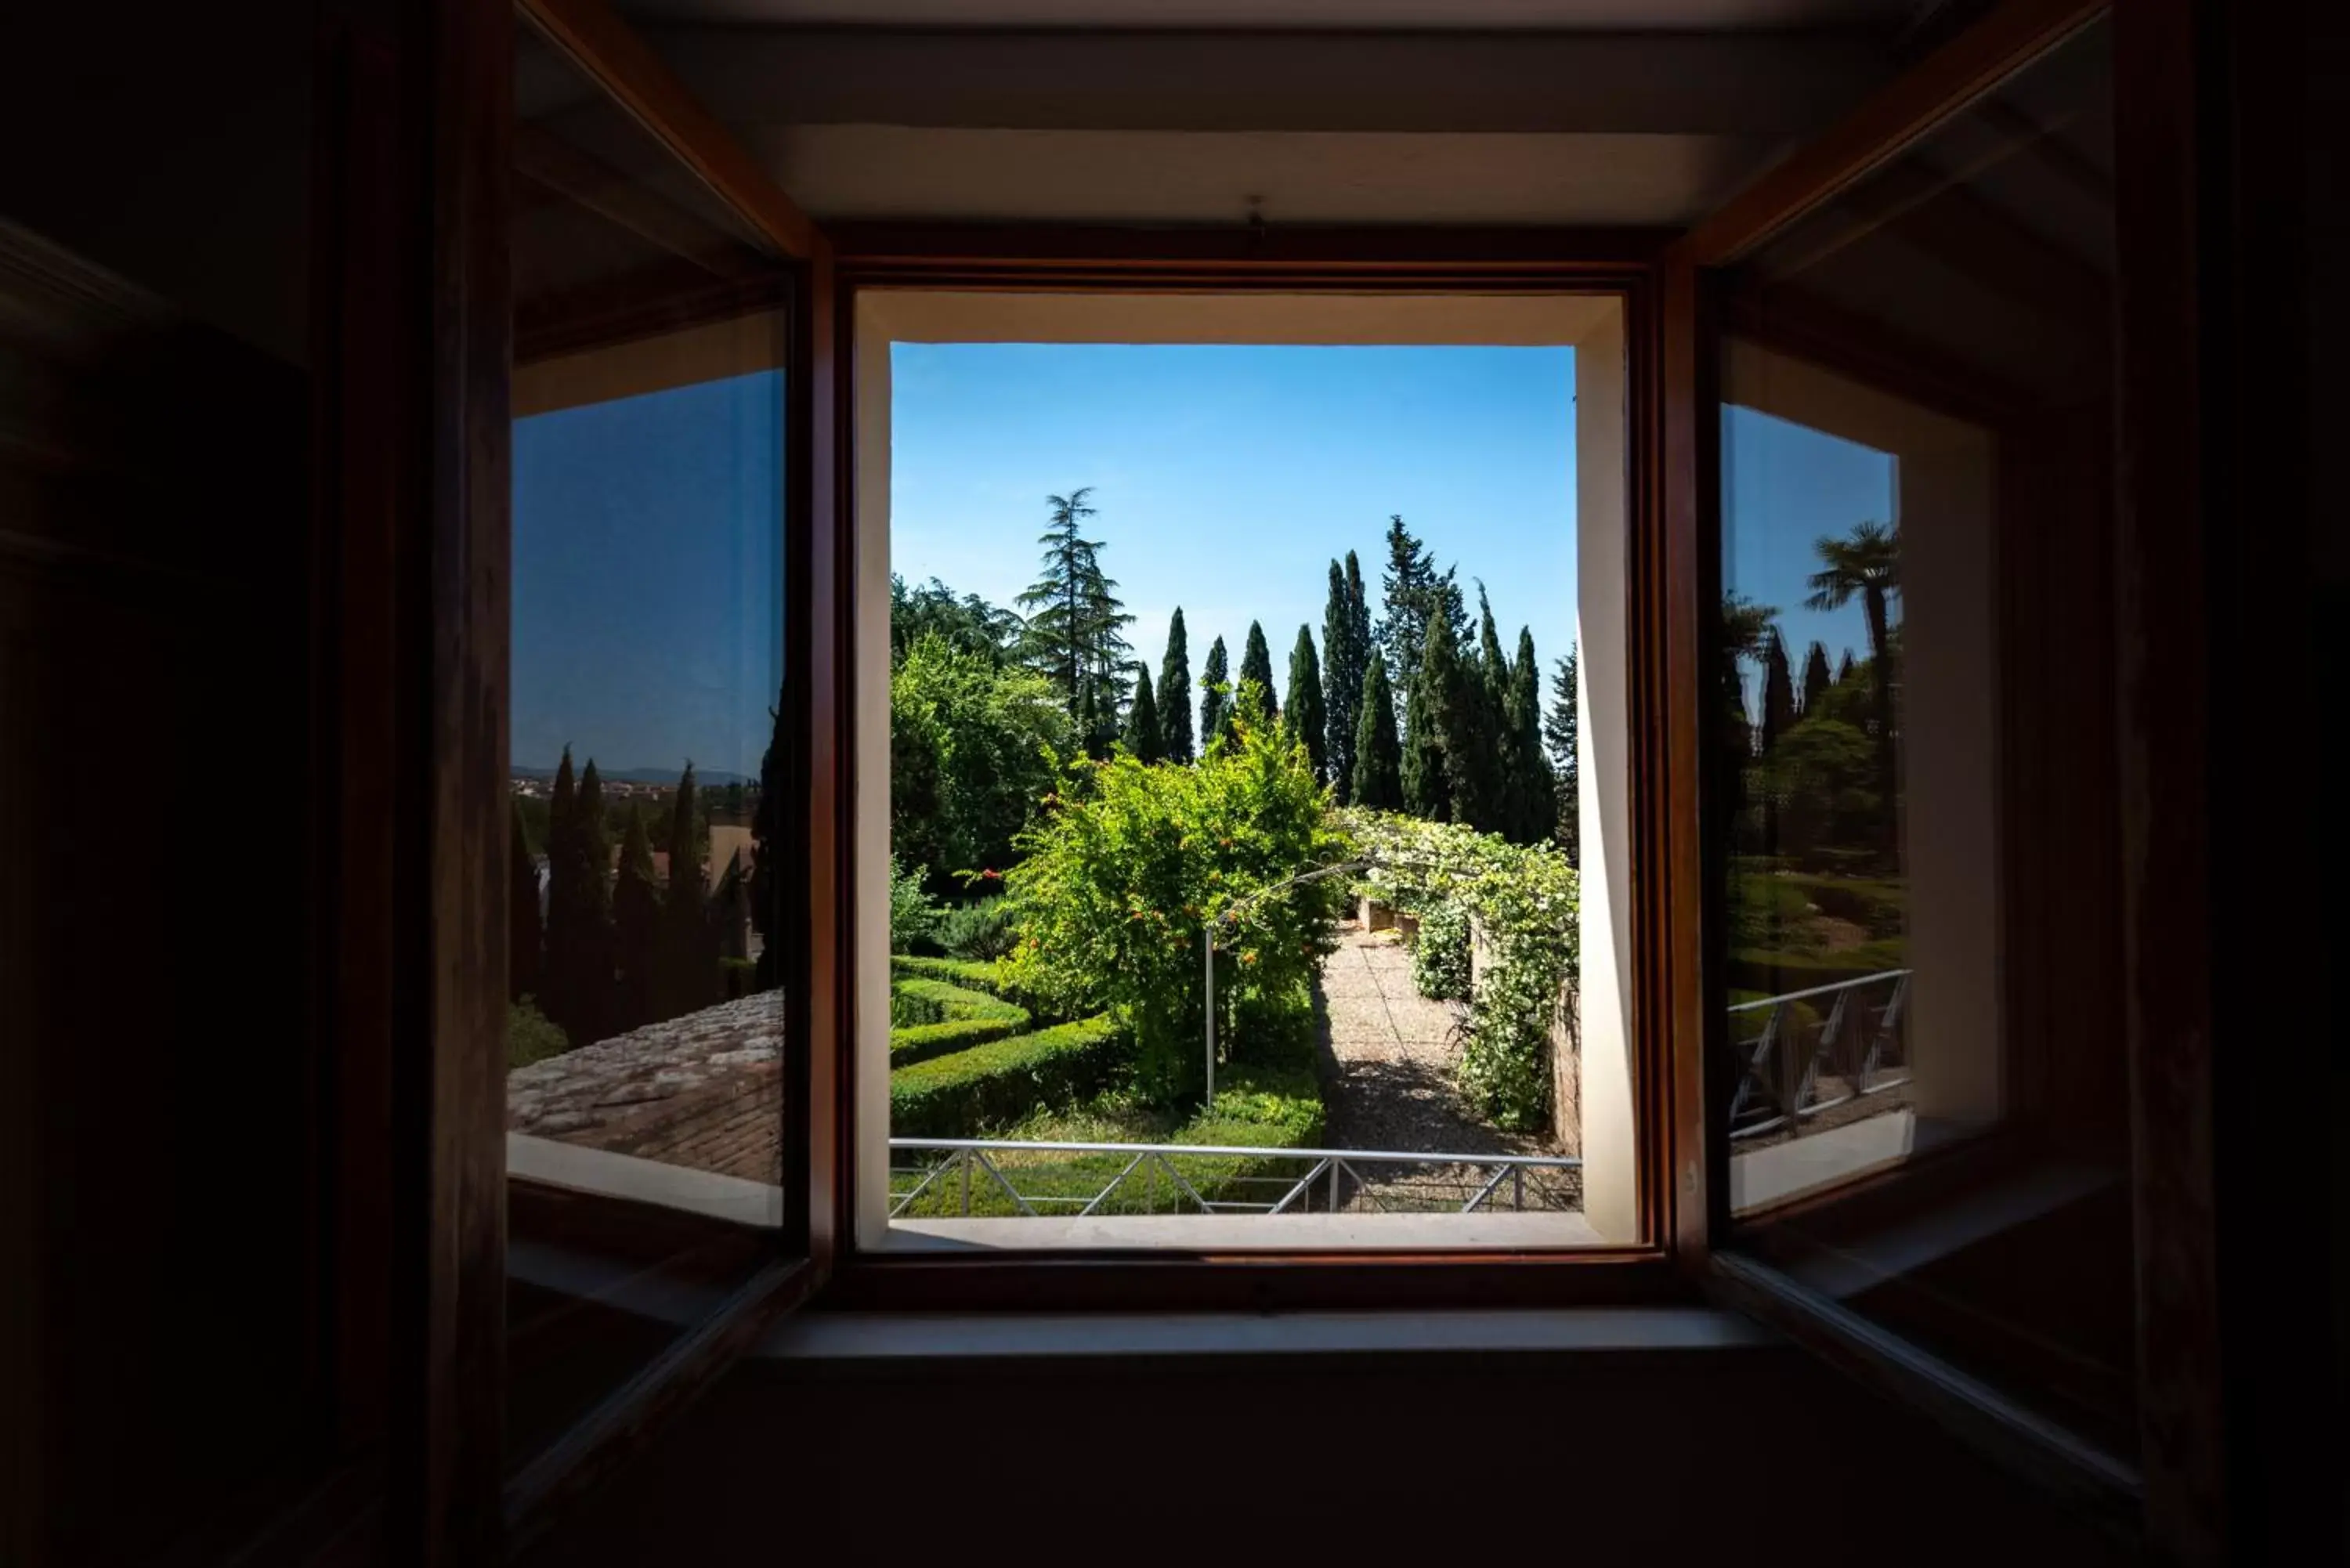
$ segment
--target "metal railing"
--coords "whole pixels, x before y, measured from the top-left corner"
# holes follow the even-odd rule
[[[1903,1022],[1911,970],[1899,969],[1732,1005],[1728,1010],[1733,1020],[1768,1011],[1759,1034],[1731,1041],[1742,1067],[1728,1110],[1729,1137],[1735,1139],[1777,1131],[1833,1108],[1907,1084],[1909,1076]],[[1798,1017],[1795,1005],[1832,996],[1828,1015],[1813,1034]],[[1882,1002],[1872,1000],[1871,992],[1882,992]]]
[[[1153,1214],[1274,1215],[1311,1212],[1563,1212],[1581,1210],[1580,1158],[1566,1157],[1153,1144],[891,1138],[891,1217],[993,1214],[1030,1217]]]

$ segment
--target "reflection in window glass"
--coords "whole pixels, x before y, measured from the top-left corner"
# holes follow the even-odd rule
[[[2130,1441],[2129,1273],[2110,602],[2111,153],[2103,27],[2078,37],[1768,244],[1732,277],[1721,374],[1722,553],[1712,826],[1722,852],[1717,915],[1726,981],[1713,1123],[1729,1139],[1729,1199],[1742,1239],[1804,1281],[2120,1448]]]
[[[525,1458],[711,1310],[768,1255],[781,1220],[782,955],[770,945],[784,782],[780,724],[785,315],[775,269],[718,204],[564,62],[525,31],[518,62],[510,763],[508,1077],[510,1451]]]

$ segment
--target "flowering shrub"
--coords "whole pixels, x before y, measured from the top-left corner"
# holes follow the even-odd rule
[[[1470,912],[1462,900],[1449,898],[1437,901],[1419,917],[1419,926],[1412,945],[1414,983],[1422,995],[1436,1000],[1470,1000],[1471,986]]]
[[[1343,879],[1331,877],[1250,899],[1295,876],[1347,857],[1302,745],[1284,742],[1263,717],[1263,696],[1244,684],[1232,730],[1197,765],[1145,764],[1128,755],[1067,763],[1065,784],[1018,845],[1026,857],[1005,877],[1020,938],[1004,967],[1007,982],[1069,1016],[1104,1009],[1135,1039],[1139,1091],[1161,1101],[1197,1091],[1202,1073],[1202,926],[1215,923],[1219,1038],[1239,1054],[1284,1030],[1267,1015],[1310,1008],[1309,980],[1329,946]]]
[[[1496,836],[1382,812],[1348,808],[1336,813],[1340,827],[1368,864],[1357,884],[1369,896],[1419,916],[1426,943],[1430,924],[1464,916],[1474,918],[1492,952],[1471,995],[1460,1076],[1463,1094],[1499,1126],[1518,1131],[1547,1126],[1553,1111],[1549,1033],[1563,987],[1575,980],[1579,952],[1579,888],[1575,869],[1554,845],[1514,846]]]

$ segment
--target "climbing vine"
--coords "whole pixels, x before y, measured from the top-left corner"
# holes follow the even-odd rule
[[[1350,808],[1336,814],[1365,866],[1359,890],[1419,918],[1424,944],[1432,924],[1472,919],[1489,951],[1472,987],[1464,1032],[1460,1085],[1465,1096],[1501,1127],[1525,1131],[1547,1126],[1553,1111],[1550,1037],[1564,991],[1577,975],[1579,894],[1576,874],[1561,851],[1547,844],[1523,846],[1455,825],[1432,823],[1388,813]]]

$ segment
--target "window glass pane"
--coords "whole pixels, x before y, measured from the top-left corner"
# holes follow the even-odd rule
[[[887,447],[887,484],[861,484],[873,639],[862,768],[889,768],[892,791],[861,803],[868,907],[859,1062],[859,1242],[880,1248],[1577,1247],[1638,1240],[1627,1049],[1597,823],[1625,824],[1621,757],[1627,586],[1621,308],[1604,297],[1256,299],[867,295],[859,296],[860,444]]]
[[[525,1458],[701,1316],[771,1253],[781,1209],[782,1003],[769,918],[782,760],[773,751],[781,703],[785,303],[777,269],[725,211],[561,57],[525,28],[517,65],[511,763],[511,993],[508,1046],[510,1448]]]
[[[1726,984],[1713,1122],[1729,1138],[1730,1202],[1742,1238],[1809,1282],[2119,1446],[2130,1434],[2130,1320],[2112,628],[2112,154],[2106,36],[2102,26],[2078,36],[1771,243],[1731,280],[1721,375],[1721,584],[1714,826],[1723,850],[1716,910]]]

